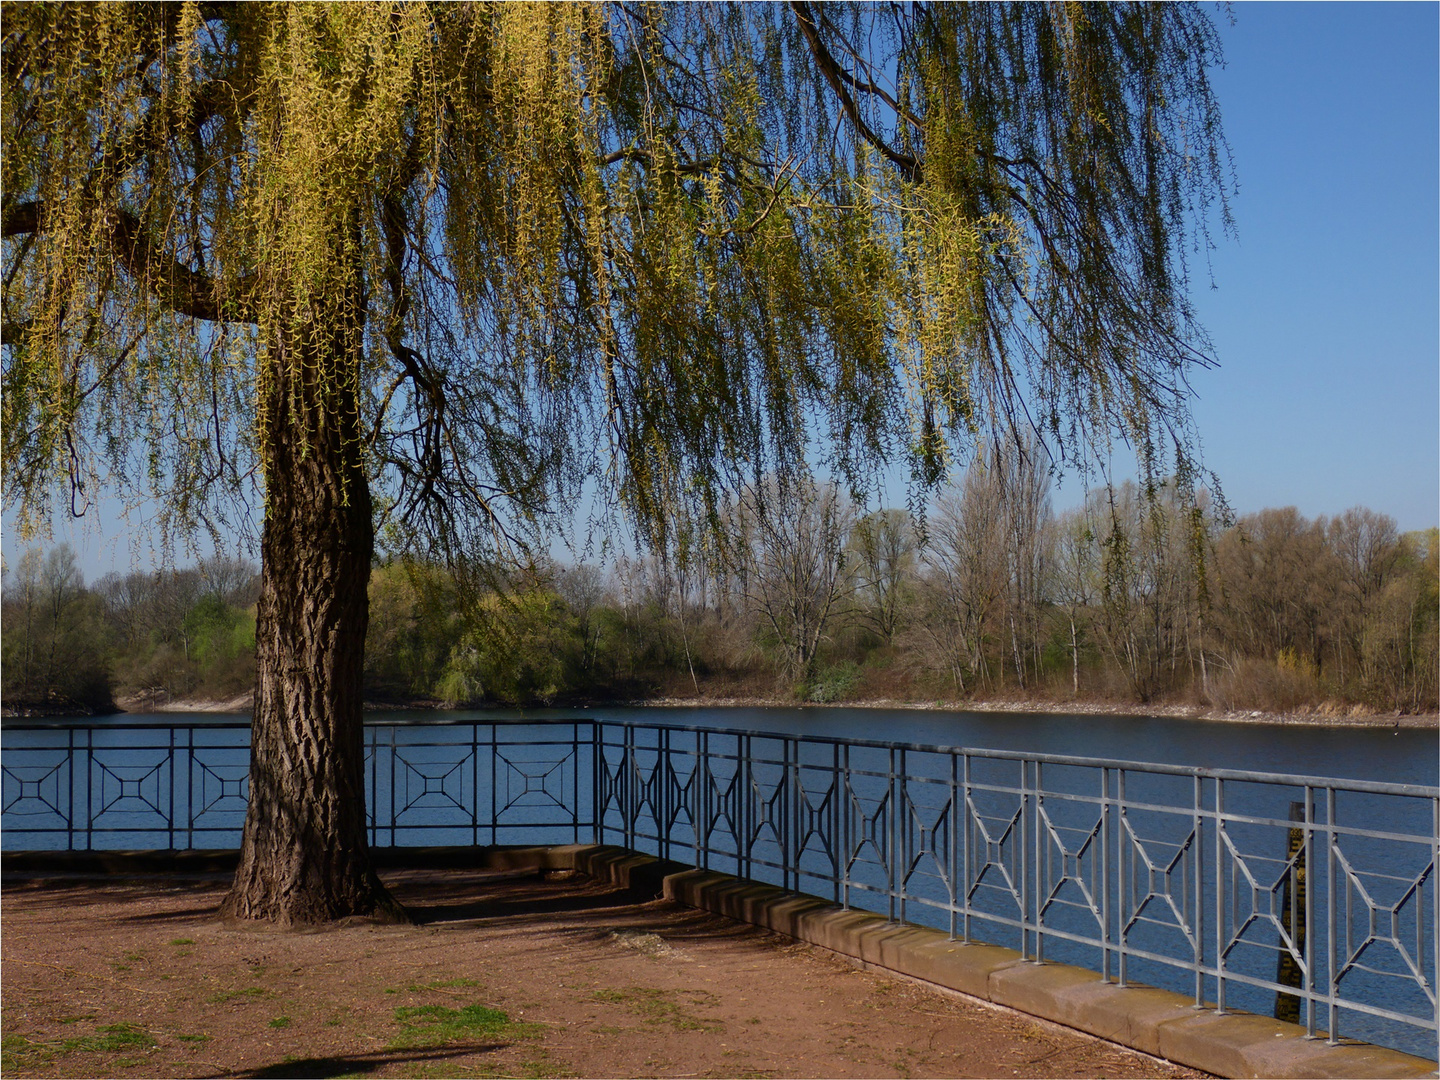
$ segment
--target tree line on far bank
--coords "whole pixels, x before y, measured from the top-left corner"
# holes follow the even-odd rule
[[[1093,491],[1082,508],[1052,513],[1046,472],[1020,450],[983,459],[937,499],[921,522],[894,508],[861,515],[833,484],[757,484],[722,507],[722,528],[710,537],[678,536],[669,552],[617,559],[608,567],[540,563],[475,586],[442,566],[409,560],[378,563],[371,575],[365,673],[370,701],[523,705],[665,697],[767,697],[808,702],[856,700],[1075,699],[1126,703],[1195,702],[1230,709],[1290,710],[1323,707],[1424,711],[1436,709],[1440,645],[1437,635],[1437,529],[1401,534],[1392,518],[1363,508],[1311,520],[1291,508],[1268,509],[1227,522],[1205,504],[1187,508],[1163,484],[1148,494],[1132,483]],[[11,711],[104,710],[116,699],[228,698],[252,688],[257,570],[242,558],[216,557],[179,570],[110,574],[87,586],[68,547],[28,551],[4,573],[3,698]]]

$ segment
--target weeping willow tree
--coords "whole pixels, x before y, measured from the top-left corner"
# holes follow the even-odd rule
[[[798,475],[818,453],[857,489],[885,462],[907,459],[922,489],[993,429],[1032,426],[1064,460],[1085,461],[1115,436],[1191,475],[1185,376],[1209,351],[1187,300],[1189,261],[1209,245],[1208,221],[1225,218],[1225,148],[1206,71],[1219,57],[1214,29],[1195,7],[1166,4],[965,5],[73,4],[6,4],[3,11],[3,438],[5,498],[23,530],[44,529],[56,507],[79,514],[104,487],[158,500],[164,535],[233,526],[253,504],[263,513],[250,802],[229,914],[290,924],[393,910],[365,848],[360,699],[368,572],[378,545],[495,557],[593,481],[649,541],[662,545],[678,523],[715,521],[725,491],[765,475]]]

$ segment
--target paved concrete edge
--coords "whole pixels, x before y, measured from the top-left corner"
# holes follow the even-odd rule
[[[1381,1047],[1361,1044],[1332,1045],[1306,1037],[1303,1027],[1255,1015],[1197,1010],[1189,998],[1153,988],[1120,986],[1102,981],[1095,972],[1062,964],[1034,964],[1008,948],[950,941],[942,931],[886,921],[882,916],[842,908],[820,898],[675,864],[613,846],[574,846],[574,869],[591,876],[640,889],[655,887],[668,899],[768,929],[890,971],[1004,1006],[1181,1064],[1225,1077],[1324,1078],[1435,1077],[1436,1063]]]

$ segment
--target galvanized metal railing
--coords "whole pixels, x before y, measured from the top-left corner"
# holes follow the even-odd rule
[[[833,898],[836,902],[946,929],[953,938],[1009,945],[1031,959],[1081,964],[1123,984],[1137,980],[1187,992],[1198,1007],[1268,1012],[1287,1001],[1312,1036],[1352,1036],[1436,1057],[1440,930],[1436,907],[1440,788],[860,740],[581,719],[562,721],[433,721],[367,725],[365,738],[370,838],[373,845],[608,842]],[[4,847],[233,847],[248,795],[248,726],[220,724],[175,727],[7,725],[4,732]]]

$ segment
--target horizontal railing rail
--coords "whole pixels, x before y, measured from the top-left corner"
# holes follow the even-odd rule
[[[918,744],[584,718],[488,721],[435,717],[365,725],[368,836],[373,846],[607,841],[947,929],[953,938],[1010,945],[1032,960],[1078,963],[1122,984],[1139,981],[1183,990],[1201,1007],[1283,1013],[1332,1041],[1348,1035],[1435,1057],[1440,929],[1436,906],[1440,787]],[[3,727],[3,843],[6,850],[236,846],[248,796],[249,724],[11,723]]]

